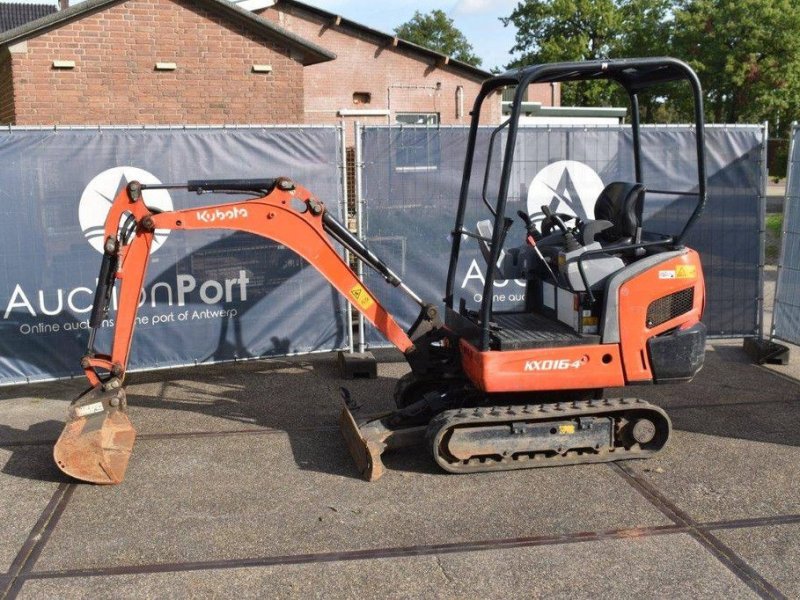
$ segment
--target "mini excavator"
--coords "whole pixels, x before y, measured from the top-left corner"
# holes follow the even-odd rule
[[[399,276],[333,216],[311,192],[288,178],[190,181],[180,187],[199,193],[247,193],[254,199],[166,213],[146,205],[146,190],[166,186],[130,182],[115,198],[106,221],[104,252],[90,320],[89,349],[80,363],[92,387],[70,403],[68,421],[53,451],[59,469],[79,480],[101,484],[122,482],[136,434],[127,414],[124,384],[138,304],[156,230],[216,229],[248,232],[284,244],[307,261],[405,356],[411,371],[398,381],[394,394],[396,410],[373,418],[362,416],[351,399],[346,397],[339,425],[360,473],[368,481],[383,475],[382,452],[405,446],[425,444],[440,467],[451,473],[469,473],[646,458],[662,449],[670,436],[671,423],[665,411],[639,398],[603,398],[603,388],[688,381],[702,368],[705,353],[704,282],[699,255],[683,243],[706,203],[702,94],[698,77],[686,63],[668,57],[545,64],[513,70],[486,80],[474,102],[443,305],[422,300]],[[592,221],[543,207],[539,223],[520,210],[526,233],[523,245],[503,250],[512,221],[505,213],[524,92],[533,83],[609,80],[619,83],[629,95],[635,181],[610,182],[597,199]],[[639,95],[656,85],[688,82],[694,101],[697,169],[678,190],[645,189],[642,170]],[[482,106],[498,90],[513,86],[517,89],[510,117],[491,132],[490,150],[500,132],[506,132],[498,189],[494,200],[488,198],[489,158],[481,197],[490,218],[473,231],[464,225]],[[419,305],[419,316],[406,332],[353,271],[335,244],[344,248]],[[472,238],[477,241],[487,265],[482,301],[477,311],[455,300],[454,285],[463,240]],[[677,236],[658,233],[643,228],[645,195],[696,199],[693,210]],[[513,312],[493,311],[493,281],[512,278],[527,281],[526,308]],[[106,317],[116,285],[118,302],[110,354],[97,351],[95,333]]]

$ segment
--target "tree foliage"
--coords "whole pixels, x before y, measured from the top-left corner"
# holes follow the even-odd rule
[[[415,11],[413,18],[393,30],[397,36],[411,42],[452,57],[463,62],[477,66],[481,64],[481,59],[473,53],[473,48],[461,31],[455,27],[454,22],[441,10],[435,9],[426,14]]]
[[[773,128],[786,129],[791,120],[800,117],[800,17],[799,0],[521,0],[503,23],[517,27],[516,42],[510,53],[515,57],[509,66],[557,61],[668,55],[687,60],[697,71],[705,90],[707,118],[715,122],[757,122],[769,120]],[[689,117],[688,85],[660,95],[641,99],[645,120],[655,117],[681,121]],[[563,88],[562,97],[563,104],[586,105],[610,105],[625,101],[613,86],[591,83]]]
[[[506,25],[513,24],[517,27],[516,42],[511,52],[521,54],[509,65],[510,67],[549,62],[587,60],[605,58],[613,51],[616,33],[619,29],[620,14],[613,0],[527,0],[518,4],[509,17],[500,20]],[[562,102],[567,105],[601,105],[611,103],[613,96],[612,88],[602,83],[583,82],[570,86],[562,88]]]
[[[716,122],[757,122],[770,119],[772,127],[785,127],[800,115],[800,11],[796,0],[693,0],[682,2],[674,16],[673,53],[686,59],[697,70],[704,88],[709,116]]]

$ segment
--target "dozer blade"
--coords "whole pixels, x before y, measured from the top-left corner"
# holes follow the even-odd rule
[[[372,418],[356,419],[351,411],[351,405],[356,410],[346,389],[342,388],[344,403],[339,422],[341,431],[359,472],[366,481],[376,481],[384,474],[385,469],[381,456],[385,450],[424,443],[426,425],[418,426],[400,426],[395,413]]]
[[[364,437],[348,407],[344,405],[340,417],[340,428],[351,455],[361,476],[367,481],[374,481],[380,478],[385,472],[385,468],[380,457],[387,446],[379,439],[370,440]]]
[[[75,479],[98,484],[117,484],[123,480],[136,436],[136,432],[127,416],[125,392],[121,388],[104,392],[99,386],[82,394],[71,404],[67,423],[54,448],[54,458],[60,470]]]

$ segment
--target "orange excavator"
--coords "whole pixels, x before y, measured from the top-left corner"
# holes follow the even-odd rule
[[[305,259],[406,357],[411,371],[398,381],[394,395],[397,410],[375,417],[362,416],[347,392],[339,424],[361,476],[371,481],[383,475],[382,452],[404,446],[426,444],[436,462],[447,472],[464,473],[647,458],[665,447],[672,427],[665,411],[639,398],[603,398],[603,388],[688,381],[701,369],[705,353],[704,284],[699,254],[682,243],[706,202],[702,94],[696,74],[683,62],[667,57],[538,65],[507,72],[485,81],[474,105],[443,305],[423,300],[328,211],[312,192],[287,178],[191,181],[179,187],[200,193],[248,193],[254,199],[166,213],[146,205],[147,190],[167,187],[131,182],[117,194],[106,220],[104,252],[91,316],[88,351],[80,363],[92,387],[70,404],[68,422],[53,451],[58,468],[77,479],[102,484],[122,482],[136,435],[127,413],[124,383],[140,295],[156,230],[224,229],[251,233],[281,243]],[[539,220],[520,210],[526,233],[522,246],[504,249],[512,221],[505,213],[524,92],[533,83],[608,80],[619,83],[629,95],[635,180],[609,182],[596,201],[594,219],[583,219],[542,206]],[[642,171],[639,95],[658,85],[687,81],[694,100],[697,171],[679,190],[646,189]],[[464,226],[481,111],[485,101],[511,85],[517,88],[510,117],[491,132],[489,156],[500,131],[506,133],[498,189],[492,200],[487,192],[490,168],[487,161],[481,198],[490,217],[474,231]],[[341,257],[340,245],[419,305],[419,316],[406,332]],[[474,238],[487,261],[482,303],[476,311],[457,301],[454,289],[462,241]],[[695,208],[677,236],[646,230],[642,224],[645,196],[695,199]],[[507,313],[493,308],[493,281],[511,278],[527,281],[526,309]],[[95,332],[106,317],[116,285],[120,287],[110,353],[96,349]]]

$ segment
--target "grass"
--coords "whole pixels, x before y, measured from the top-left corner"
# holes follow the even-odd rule
[[[779,236],[781,235],[783,224],[783,214],[768,214],[766,217],[766,227],[768,231],[774,235]]]
[[[780,250],[780,243],[783,225],[783,215],[773,213],[766,216],[766,259],[768,264],[776,264]]]

